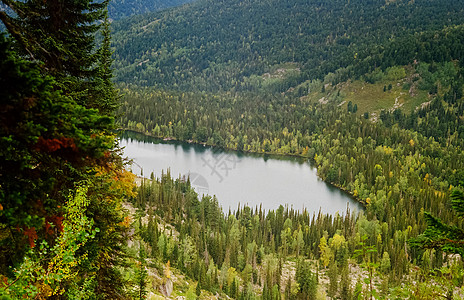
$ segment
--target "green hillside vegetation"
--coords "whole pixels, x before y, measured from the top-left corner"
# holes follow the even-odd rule
[[[131,248],[132,253],[143,253],[142,257],[136,258],[150,270],[142,277],[131,277],[140,283],[135,290],[143,292],[150,299],[157,299],[163,295],[162,291],[168,280],[166,269],[171,271],[169,279],[174,285],[171,297],[185,296],[189,299],[205,299],[230,297],[236,299],[356,299],[402,299],[419,296],[423,299],[434,299],[438,296],[448,296],[460,299],[461,292],[459,288],[463,284],[462,261],[450,259],[439,251],[411,249],[405,252],[409,238],[417,235],[416,228],[406,227],[401,230],[393,223],[384,222],[362,215],[355,216],[348,211],[344,216],[311,215],[306,211],[300,212],[281,206],[276,210],[264,211],[260,208],[240,207],[234,212],[223,213],[215,197],[207,196],[200,198],[190,186],[189,179],[184,177],[173,180],[168,171],[157,179],[151,174],[151,180],[142,181],[136,198],[131,201],[133,221],[137,234],[137,240]],[[372,214],[372,206],[367,206],[366,215]],[[464,200],[460,193],[457,199]]]
[[[405,112],[409,113],[420,108],[422,104],[433,99],[438,90],[434,94],[430,94],[430,90],[429,86],[424,84],[425,79],[418,72],[425,66],[428,68],[427,64],[421,64],[417,66],[399,66],[387,68],[384,73],[379,69],[358,79],[350,80],[332,86],[328,80],[329,76],[322,82],[311,89],[311,84],[304,83],[294,88],[297,90],[302,89],[311,91],[302,98],[314,102],[319,101],[323,103],[329,99],[334,99],[346,108],[351,101],[352,109],[346,109],[363,116],[367,111],[370,118],[377,119],[382,110],[389,111],[400,109]],[[434,86],[438,85],[442,86],[440,81],[447,82],[451,81],[448,74],[439,73],[434,75]],[[394,75],[390,74],[396,69],[400,74]],[[327,86],[322,93],[322,85]],[[375,77],[375,81],[371,81],[370,77]],[[456,69],[452,64],[451,68]],[[443,94],[444,90],[439,91]]]
[[[335,216],[308,216],[306,212],[290,212],[283,207],[277,212],[261,212],[257,209],[241,208],[214,220],[226,223],[208,231],[206,219],[209,213],[200,211],[196,221],[203,228],[195,232],[195,225],[180,224],[172,209],[167,220],[164,209],[159,210],[159,194],[149,203],[150,188],[156,190],[158,184],[183,185],[183,181],[162,178],[139,190],[139,204],[146,213],[175,227],[180,236],[188,232],[204,241],[197,245],[199,262],[192,274],[180,265],[172,266],[200,283],[200,289],[242,299],[316,299],[324,294],[332,298],[349,299],[459,298],[463,283],[461,257],[453,256],[460,247],[449,247],[445,241],[459,245],[463,240],[461,219],[452,211],[449,196],[462,190],[464,181],[464,121],[463,80],[464,32],[461,3],[446,1],[394,1],[386,3],[361,1],[291,2],[218,2],[198,1],[190,7],[141,17],[128,22],[115,24],[117,81],[123,95],[118,126],[148,135],[199,143],[241,151],[303,156],[314,163],[322,179],[348,192],[366,206],[364,215],[350,217],[346,224]],[[250,266],[259,274],[249,283],[246,262],[249,258],[247,245],[254,242],[278,268],[267,271],[265,262]],[[342,239],[348,244],[344,263],[338,261],[333,239]],[[227,232],[235,219],[238,223],[237,252]],[[192,209],[186,199],[170,206],[190,214]],[[215,252],[223,236],[227,239],[220,252],[230,255],[229,262]],[[261,226],[259,230],[249,230],[247,213]],[[304,252],[296,251],[300,228],[303,235]],[[280,224],[273,223],[274,217],[282,214]],[[456,224],[457,228],[444,226],[439,224]],[[147,249],[154,246],[145,241]],[[428,15],[432,7],[436,13]]]
[[[201,0],[164,11],[135,16],[111,24],[115,39],[111,44],[107,2],[39,0],[28,1],[2,0],[11,10],[0,11],[0,18],[10,35],[0,35],[0,247],[0,299],[157,299],[181,296],[187,299],[374,299],[463,299],[464,207],[464,2],[444,0],[351,1]],[[173,178],[168,170],[134,187],[135,176],[127,170],[114,133],[116,128],[133,130],[139,139],[158,137],[204,144],[238,151],[299,156],[313,162],[321,179],[349,193],[366,207],[361,214],[325,215],[293,210],[283,204],[273,212],[241,205],[234,211],[224,212],[215,196],[198,197],[187,178]],[[112,46],[115,70],[113,76]]]
[[[145,0],[115,0],[108,3],[108,11],[110,19],[117,20],[123,18],[150,12],[158,11],[172,7],[179,6],[192,1],[190,0],[153,0],[149,1]]]
[[[393,1],[385,3],[381,1],[298,1],[205,1],[159,13],[149,14],[113,24],[116,77],[117,81],[145,86],[181,90],[212,91],[248,88],[242,85],[245,77],[264,74],[278,64],[292,62],[297,63],[301,70],[300,74],[287,83],[287,88],[308,79],[322,78],[330,72],[347,67],[357,60],[375,56],[381,49],[376,48],[393,39],[408,37],[415,33],[442,29],[446,26],[462,24],[463,3],[445,0],[425,1]],[[412,61],[406,61],[398,65],[405,65]]]

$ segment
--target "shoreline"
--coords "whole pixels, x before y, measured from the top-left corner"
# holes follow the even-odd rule
[[[265,156],[283,158],[295,158],[307,160],[313,168],[317,168],[314,161],[311,158],[295,154],[274,153],[266,152],[262,153],[250,151],[240,151],[232,148],[224,147],[220,147],[216,145],[209,145],[205,143],[199,142],[192,140],[187,140],[187,141],[175,139],[174,137],[160,137],[130,129],[119,128],[116,132],[130,132],[141,135],[145,137],[156,139],[162,142],[173,142],[184,143],[212,148],[213,149],[218,149],[224,151],[228,151],[236,153],[240,153],[250,155],[257,155],[262,157]],[[366,208],[366,202],[357,197],[354,196],[353,193],[349,191],[345,188],[337,185],[331,182],[329,182],[321,178],[317,171],[316,173],[318,178],[327,184],[341,191],[354,200],[363,206],[363,208]],[[136,176],[138,180],[142,181],[142,177]],[[150,179],[143,177],[147,180]]]

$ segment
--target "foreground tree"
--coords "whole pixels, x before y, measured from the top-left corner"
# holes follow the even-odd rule
[[[113,126],[113,118],[103,115],[96,110],[83,107],[57,89],[54,77],[44,75],[36,64],[24,60],[11,50],[11,43],[1,36],[0,41],[0,62],[1,84],[4,88],[0,92],[1,101],[0,108],[0,273],[9,278],[16,278],[11,267],[20,264],[29,250],[36,248],[38,241],[44,240],[53,247],[57,241],[58,236],[63,232],[64,209],[68,194],[75,190],[75,183],[85,181],[88,187],[86,196],[91,204],[85,213],[89,220],[94,220],[95,227],[100,229],[99,233],[83,247],[81,255],[86,253],[86,258],[79,267],[78,281],[87,277],[96,276],[95,288],[101,296],[112,295],[113,291],[123,288],[115,268],[122,253],[121,246],[125,239],[124,232],[127,228],[122,225],[121,201],[126,195],[131,196],[131,180],[123,170],[120,158],[114,151],[116,144],[115,137],[109,133]]]
[[[433,216],[429,213],[425,211],[424,216],[427,222],[428,226],[424,233],[419,236],[415,239],[410,239],[410,245],[424,249],[434,249],[453,254],[458,254],[462,257],[464,257],[464,230],[462,226],[445,224],[438,218]],[[459,189],[455,189],[451,194],[450,199],[452,208],[460,218],[464,218],[464,195],[463,191]]]
[[[39,62],[43,73],[53,76],[57,82],[56,88],[62,90],[64,95],[71,96],[79,104],[89,108],[96,108],[105,113],[110,113],[115,107],[116,99],[113,95],[111,82],[108,86],[108,79],[112,79],[109,67],[111,63],[109,45],[109,32],[105,16],[108,1],[80,0],[81,1],[59,0],[42,1],[38,0],[21,1],[9,0],[1,0],[3,4],[7,5],[13,13],[9,14],[5,11],[0,11],[0,19],[7,28],[9,33],[15,40],[18,51],[33,61]],[[95,36],[103,24],[105,24],[103,32],[104,40],[100,49],[95,47]]]
[[[462,286],[463,281],[462,266],[462,258],[464,254],[464,229],[461,222],[456,225],[446,224],[441,220],[426,212],[424,216],[427,222],[427,229],[415,239],[410,239],[409,242],[411,246],[422,249],[436,249],[441,257],[442,252],[449,254],[457,254],[461,256],[461,260],[450,261],[447,265],[432,269],[425,269],[424,271],[443,287],[442,291],[446,293],[440,296],[446,299],[453,299],[454,290],[458,286]],[[464,192],[460,189],[454,189],[451,194],[450,198],[452,208],[461,219],[464,217]],[[424,293],[431,292],[425,287]],[[437,296],[439,294],[435,292]]]
[[[68,195],[74,191],[76,182],[86,182],[86,198],[90,203],[83,213],[99,231],[81,247],[76,255],[80,261],[72,279],[59,281],[58,287],[66,291],[78,290],[85,285],[99,298],[117,299],[124,297],[125,285],[118,267],[124,256],[123,246],[128,228],[124,222],[121,204],[125,197],[132,197],[132,176],[123,170],[123,164],[117,149],[116,137],[112,134],[117,96],[112,84],[110,40],[108,22],[105,16],[106,1],[81,0],[19,1],[1,0],[14,12],[9,15],[4,11],[0,12],[0,18],[8,30],[10,38],[0,37],[0,84],[3,88],[0,92],[0,213],[0,274],[10,280],[19,280],[11,267],[23,264],[27,252],[36,249],[39,242],[44,241],[51,247],[55,247],[63,230],[64,210]],[[98,49],[95,45],[95,35],[101,27],[103,37],[102,46]]]

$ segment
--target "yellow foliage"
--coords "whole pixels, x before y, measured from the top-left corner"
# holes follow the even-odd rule
[[[413,139],[410,139],[409,143],[411,147],[414,147],[415,143]]]
[[[36,298],[41,299],[46,299],[53,295],[53,291],[50,285],[42,283],[43,282],[37,282],[35,285],[39,293],[38,294],[36,297]]]
[[[168,263],[167,261],[164,272],[166,278],[171,278],[170,267],[170,262],[168,259]]]
[[[231,285],[234,279],[237,275],[238,274],[235,268],[231,267],[230,267],[227,272],[227,282],[229,286]]]
[[[121,224],[120,225],[124,227],[129,228],[131,223],[131,219],[130,216],[125,216],[123,221],[119,223]]]
[[[371,199],[370,198],[366,198],[366,200],[365,200],[367,205],[370,205],[371,203]]]
[[[332,259],[333,259],[334,254],[333,253],[327,244],[326,238],[323,236],[320,240],[319,248],[320,252],[320,258],[322,263],[324,267],[327,267]]]
[[[96,176],[110,184],[110,191],[113,191],[122,196],[131,197],[135,197],[138,195],[135,191],[135,180],[136,176],[131,172],[124,169],[108,169],[98,168]]]
[[[345,237],[343,235],[335,234],[334,235],[330,244],[331,248],[337,250],[346,243]]]
[[[306,148],[304,148],[301,154],[304,155],[306,155],[309,149],[306,145]]]
[[[380,233],[377,235],[377,243],[381,244],[382,242],[382,237]]]
[[[384,149],[385,154],[389,155],[393,154],[393,150],[392,148],[387,146],[383,146],[383,151]]]

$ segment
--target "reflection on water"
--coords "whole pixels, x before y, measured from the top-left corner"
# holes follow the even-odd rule
[[[219,202],[224,210],[237,208],[239,204],[247,204],[253,207],[261,205],[265,210],[276,209],[282,204],[300,210],[305,208],[310,212],[318,212],[320,208],[325,213],[345,213],[348,204],[351,211],[361,210],[362,206],[342,191],[323,182],[317,176],[316,170],[304,158],[286,157],[278,157],[266,155],[240,153],[232,151],[225,151],[205,146],[172,141],[167,142],[141,135],[134,136],[134,133],[124,133],[119,144],[124,147],[124,155],[134,160],[143,169],[143,173],[147,178],[152,171],[158,178],[162,171],[170,168],[172,176],[187,175],[194,176],[197,181],[194,186],[199,194],[206,193],[217,196]],[[133,172],[140,175],[141,171],[139,167],[133,166]]]

